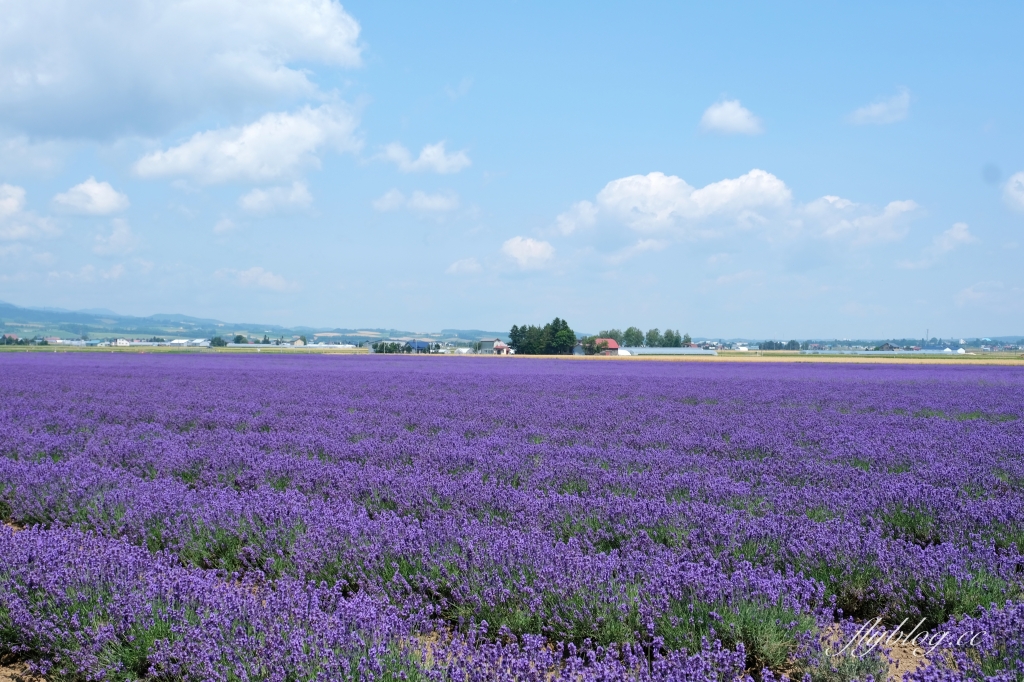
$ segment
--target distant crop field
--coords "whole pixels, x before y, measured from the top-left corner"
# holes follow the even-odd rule
[[[57,353],[0,354],[0,662],[54,680],[715,680],[803,678],[833,682],[900,675],[906,680],[1020,680],[1024,674],[1024,368],[1009,366],[736,362],[613,362],[385,356]]]

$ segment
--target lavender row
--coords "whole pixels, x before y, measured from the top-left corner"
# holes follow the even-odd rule
[[[477,680],[575,680],[579,682],[619,679],[645,681],[728,680],[743,678],[745,652],[707,643],[701,652],[663,654],[660,646],[605,649],[591,645],[552,647],[541,637],[510,638],[506,631],[488,639],[486,622],[466,636],[409,637],[410,622],[397,617],[394,609],[366,597],[343,597],[338,591],[282,580],[271,588],[215,572],[182,569],[127,544],[68,530],[27,530],[16,533],[0,527],[0,636],[6,649],[33,656],[35,671],[58,678],[97,680],[170,679],[181,680]]]

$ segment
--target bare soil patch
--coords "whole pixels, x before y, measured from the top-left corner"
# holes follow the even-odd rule
[[[0,682],[45,682],[45,678],[35,674],[30,671],[26,663],[16,660],[10,655],[0,656]]]
[[[921,648],[910,643],[901,643],[887,648],[886,652],[891,660],[888,673],[889,679],[902,682],[904,676],[929,664],[928,659],[921,655]]]

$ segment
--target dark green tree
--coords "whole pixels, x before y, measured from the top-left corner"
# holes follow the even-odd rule
[[[667,328],[663,335],[663,345],[666,347],[680,347],[682,343],[682,338],[677,331],[674,331]]]
[[[227,341],[220,336],[216,336],[211,339],[210,345],[213,347],[223,347],[227,345]]]
[[[682,346],[688,346],[692,343],[692,339],[688,333],[684,333],[681,343]]]
[[[596,336],[599,338],[606,338],[615,340],[620,346],[624,343],[622,330],[616,329],[610,329],[608,330],[602,331]]]
[[[548,354],[570,354],[576,343],[576,335],[566,321],[556,317],[552,322],[545,326],[544,331],[546,346],[546,350]]]
[[[622,344],[628,347],[637,347],[643,345],[644,341],[644,334],[640,329],[634,326],[631,326],[624,331]]]
[[[658,328],[654,328],[649,330],[648,330],[645,336],[645,345],[648,347],[661,347],[664,341],[663,337]]]
[[[510,331],[510,346],[516,354],[527,355],[552,354],[570,354],[576,342],[576,335],[566,321],[557,317],[542,328],[535,325],[514,325]]]
[[[243,335],[239,334],[234,337],[233,342],[233,343],[238,344],[243,344],[247,343],[247,338]]]

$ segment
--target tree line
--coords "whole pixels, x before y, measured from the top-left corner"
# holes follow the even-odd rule
[[[650,329],[645,333],[634,325],[623,331],[616,329],[602,330],[595,338],[607,338],[614,339],[618,345],[628,347],[679,347],[688,346],[692,341],[689,333],[681,335],[678,330],[666,329],[663,333],[657,328]]]
[[[16,338],[12,335],[3,335],[0,339],[0,345],[15,345],[19,346],[36,345],[49,345],[47,341],[38,337],[34,337],[33,339]]]
[[[571,354],[577,338],[575,333],[566,321],[557,317],[542,328],[534,325],[512,326],[510,333],[510,347],[517,354],[526,355],[557,354]]]
[[[778,341],[765,341],[758,344],[758,350],[785,350],[790,351],[797,350],[801,350],[801,344],[795,340],[791,340],[785,343]],[[803,347],[806,349],[808,344],[806,342]]]
[[[549,354],[554,355],[572,353],[578,337],[565,319],[556,318],[542,327],[534,325],[513,325],[510,332],[510,346],[516,354],[527,355]],[[688,346],[691,342],[690,334],[680,334],[678,330],[667,329],[663,332],[656,328],[644,332],[636,327],[630,327],[623,331],[616,329],[603,330],[597,336],[590,336],[580,339],[584,353],[590,355],[602,352],[608,346],[597,339],[614,339],[618,345],[628,347],[677,347]]]

